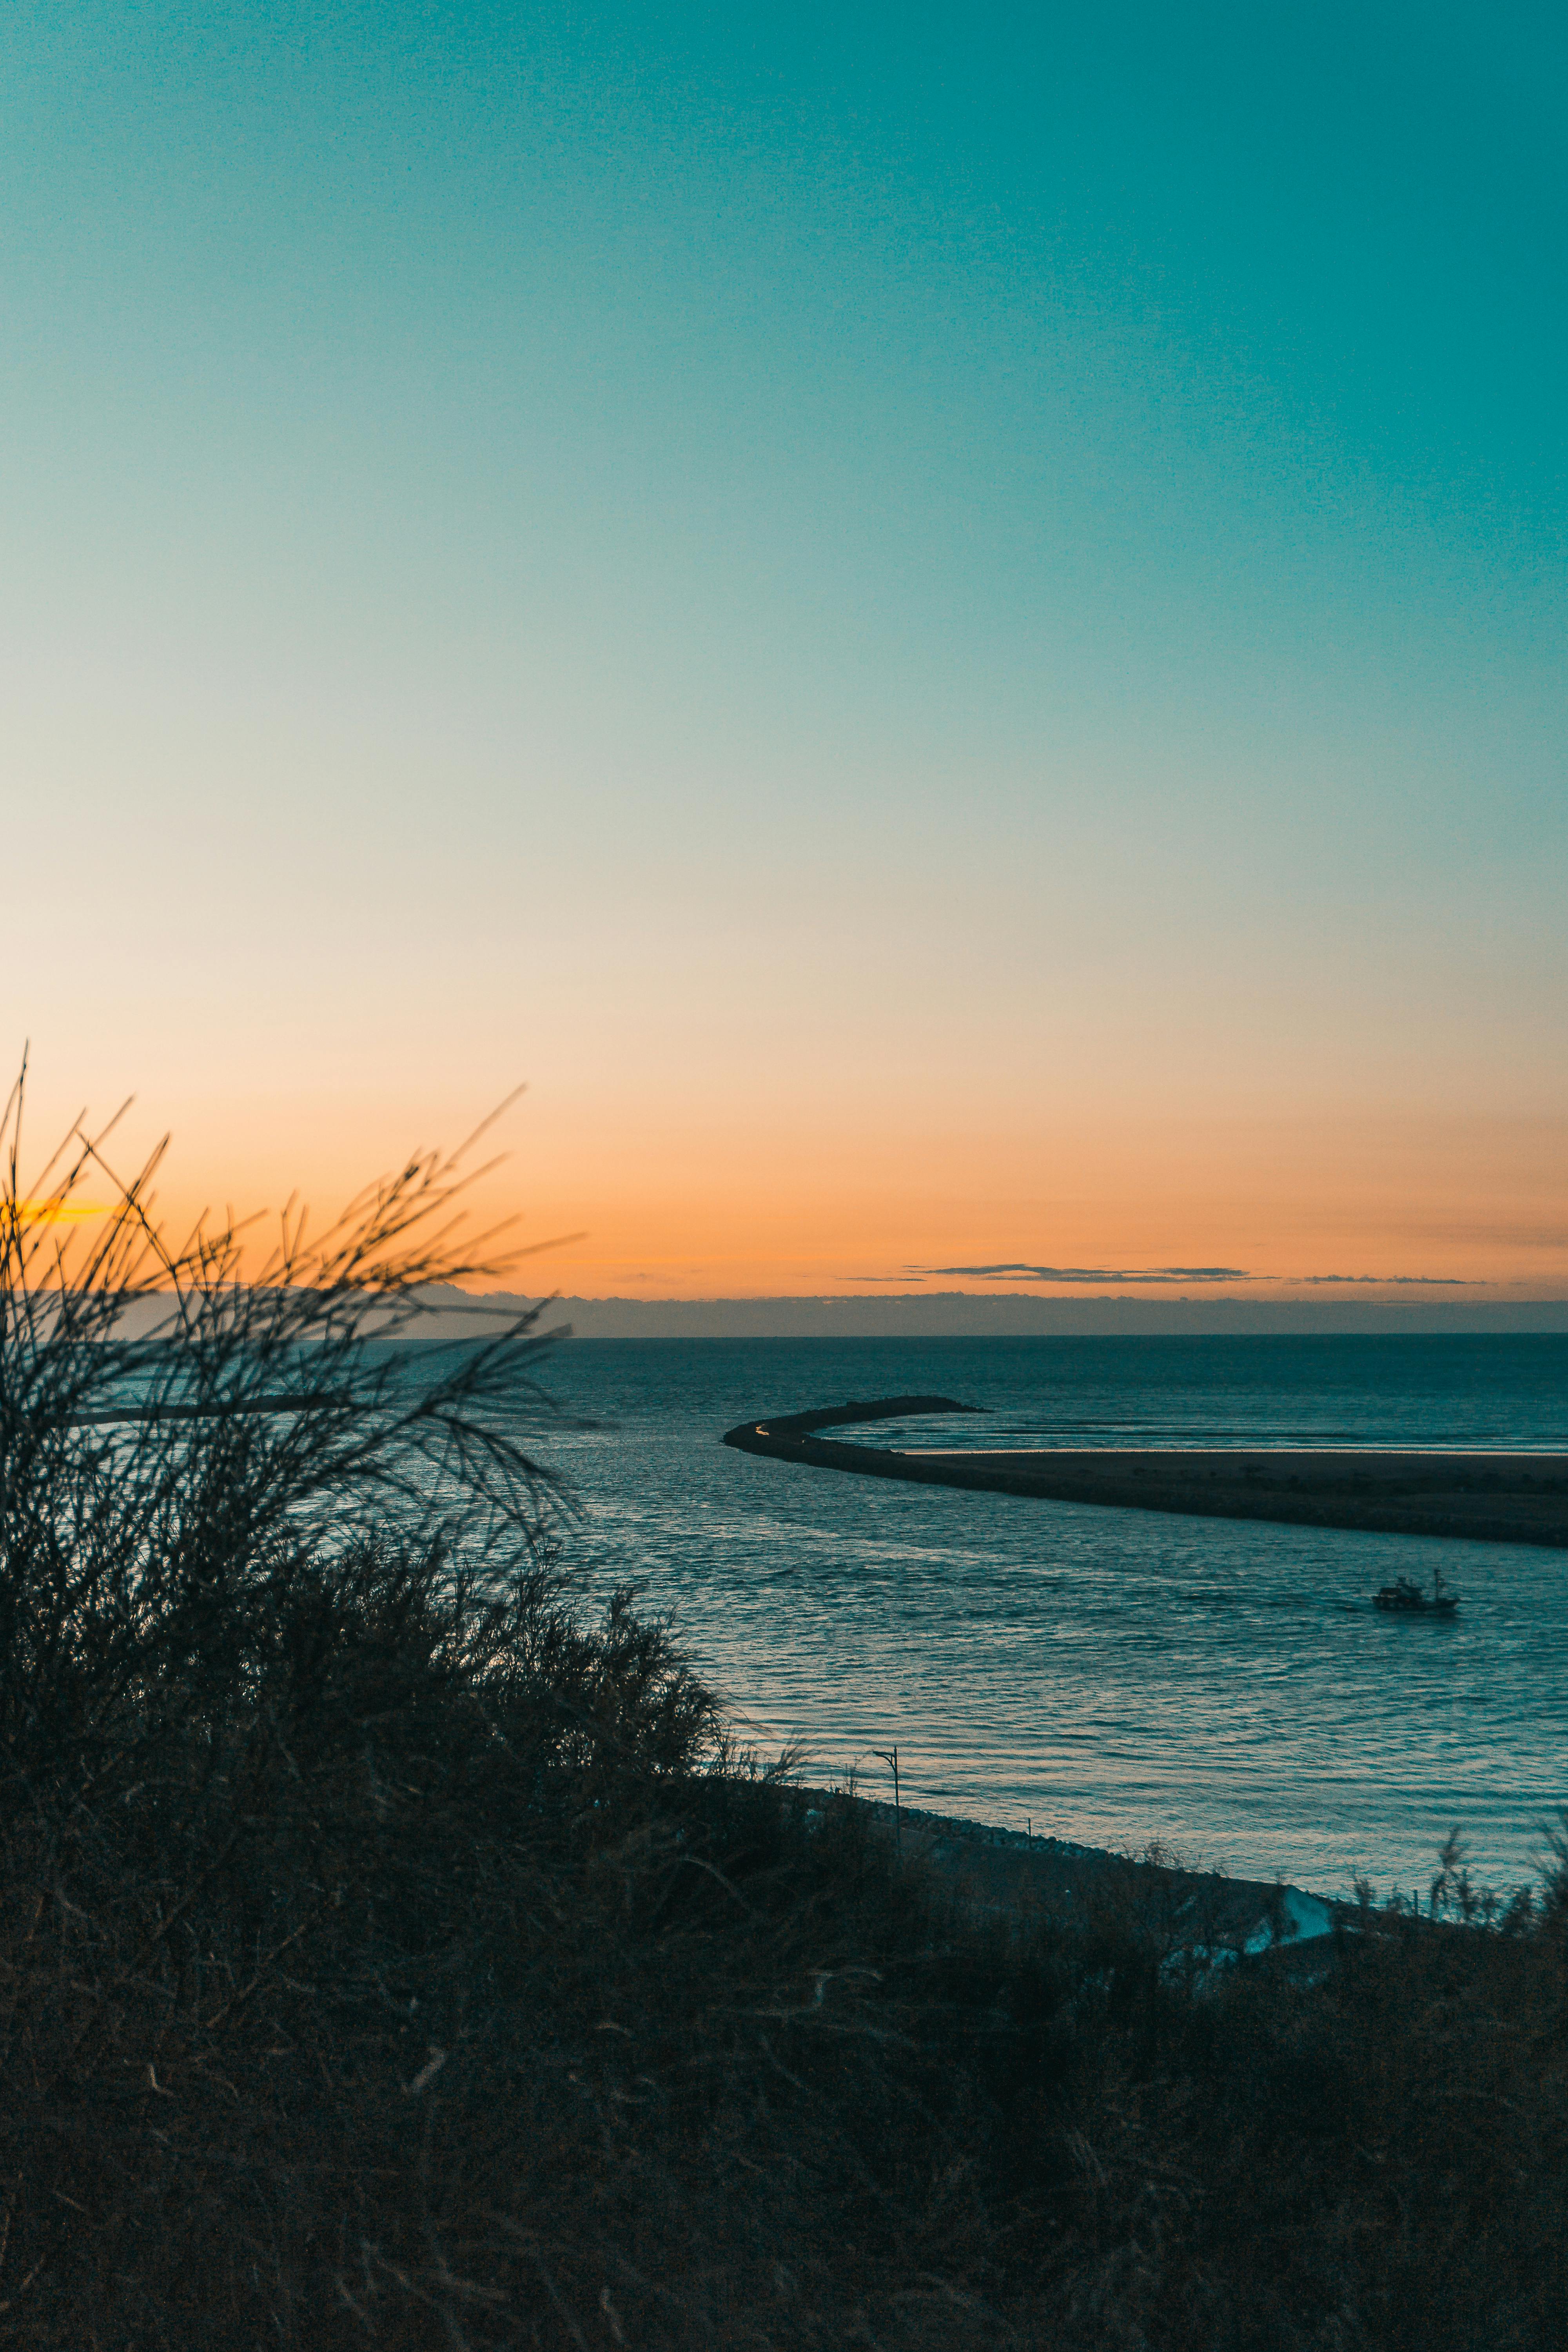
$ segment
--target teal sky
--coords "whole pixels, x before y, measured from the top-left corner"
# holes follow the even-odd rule
[[[519,1156],[547,1215],[617,1236],[603,1265],[679,1289],[710,1260],[669,1238],[721,1178],[761,1236],[722,1278],[755,1287],[866,1264],[870,1193],[938,1161],[889,1223],[889,1271],[907,1258],[1082,1256],[1107,1167],[1130,1171],[1102,1250],[1233,1255],[1236,1147],[1204,1152],[1181,1122],[1250,1135],[1246,1163],[1319,1171],[1275,1189],[1253,1242],[1444,1273],[1463,1232],[1499,1280],[1568,1275],[1568,1224],[1552,1172],[1563,1134],[1565,19],[1547,8],[584,8],[53,5],[15,10],[3,79],[5,593],[14,917],[9,1023],[63,1098],[140,1090],[210,1168],[268,1188],[290,1152],[324,1183],[531,1080]],[[1138,1223],[1135,1162],[1154,1184],[1179,1162],[1187,1223]],[[638,1188],[664,1222],[640,1247]]]

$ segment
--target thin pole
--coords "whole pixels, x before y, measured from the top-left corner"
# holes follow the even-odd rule
[[[901,1860],[901,1801],[900,1777],[899,1751],[896,1744],[889,1750],[874,1751],[881,1759],[889,1763],[892,1771],[895,1791],[895,1824],[896,1850]]]

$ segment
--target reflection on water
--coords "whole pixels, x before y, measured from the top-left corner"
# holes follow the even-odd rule
[[[1363,1871],[1380,1887],[1417,1884],[1448,1826],[1458,1823],[1481,1875],[1499,1885],[1528,1876],[1552,1810],[1568,1799],[1568,1553],[1091,1508],[859,1479],[745,1456],[716,1442],[740,1419],[869,1395],[933,1390],[990,1408],[988,1422],[952,1420],[955,1443],[1364,1443],[1568,1447],[1568,1339],[586,1342],[564,1350],[549,1382],[565,1404],[616,1426],[552,1436],[544,1451],[576,1481],[587,1515],[574,1552],[595,1582],[635,1577],[769,1747],[799,1737],[821,1777],[858,1765],[868,1788],[885,1775],[871,1752],[897,1742],[910,1801],[1108,1845],[1163,1838],[1203,1864],[1339,1890]],[[1400,1570],[1426,1577],[1437,1558],[1465,1599],[1451,1625],[1378,1616],[1368,1596]]]

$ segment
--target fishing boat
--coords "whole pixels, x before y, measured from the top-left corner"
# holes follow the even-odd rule
[[[1457,1611],[1459,1597],[1448,1590],[1440,1570],[1434,1573],[1432,1592],[1428,1594],[1418,1582],[1405,1576],[1399,1576],[1394,1582],[1380,1589],[1373,1596],[1373,1606],[1381,1611],[1403,1613],[1420,1613],[1450,1616]]]

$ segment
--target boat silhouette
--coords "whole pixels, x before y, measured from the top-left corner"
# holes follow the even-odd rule
[[[1420,1613],[1450,1616],[1457,1611],[1459,1597],[1448,1591],[1440,1570],[1434,1573],[1432,1592],[1428,1595],[1421,1585],[1411,1578],[1401,1576],[1373,1594],[1373,1606],[1381,1611],[1401,1613]]]

